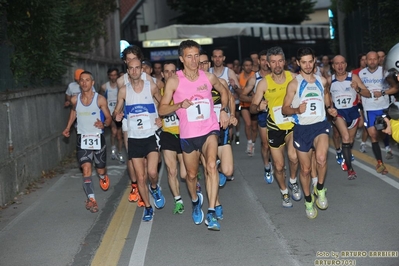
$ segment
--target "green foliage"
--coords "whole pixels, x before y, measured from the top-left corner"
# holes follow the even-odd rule
[[[382,49],[387,52],[394,45],[399,42],[399,36],[395,27],[396,21],[399,16],[399,8],[397,0],[386,0],[382,1],[366,0],[333,0],[332,3],[349,17],[355,14],[360,16],[355,25],[349,25],[354,26],[359,30],[362,31],[363,39],[355,41],[359,42],[363,42],[363,47],[367,48],[365,51]]]
[[[66,71],[67,67],[76,57],[76,52],[84,53],[91,50],[99,38],[106,36],[104,20],[115,8],[115,0],[94,1],[88,0],[29,0],[9,0],[5,7],[5,12],[7,19],[7,32],[9,45],[13,46],[14,50],[11,61],[11,69],[15,79],[20,86],[33,85],[39,85],[57,82]]]
[[[264,23],[287,24],[299,24],[305,20],[309,19],[308,15],[314,12],[313,8],[316,1],[308,0],[245,0],[203,0],[199,1],[185,0],[168,0],[168,5],[173,9],[179,12],[181,15],[177,17],[177,22],[187,24],[208,24],[232,22],[249,22]]]

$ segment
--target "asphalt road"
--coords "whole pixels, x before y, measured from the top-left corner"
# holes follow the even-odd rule
[[[385,176],[376,173],[370,147],[365,155],[354,150],[355,159],[354,166],[359,178],[352,181],[347,180],[346,175],[335,161],[334,150],[330,149],[326,183],[329,206],[327,210],[320,211],[316,219],[310,220],[306,217],[304,201],[294,202],[293,208],[283,208],[277,183],[267,184],[263,179],[263,168],[260,156],[260,144],[258,139],[254,157],[249,157],[245,152],[245,144],[233,145],[235,180],[227,183],[220,191],[220,200],[224,209],[224,218],[221,222],[221,232],[209,231],[205,225],[196,225],[192,222],[190,200],[184,181],[180,183],[182,197],[185,204],[185,212],[181,215],[173,214],[173,198],[168,187],[166,173],[162,170],[160,183],[166,198],[166,207],[155,211],[153,222],[140,222],[144,211],[126,200],[130,187],[124,164],[108,160],[108,171],[111,181],[111,188],[104,193],[96,183],[95,190],[100,212],[93,214],[85,209],[81,174],[75,162],[65,166],[63,172],[37,183],[37,188],[32,188],[29,194],[16,196],[15,203],[0,211],[0,265],[8,266],[25,265],[133,265],[137,266],[178,265],[368,265],[394,266],[399,264],[399,241],[397,225],[399,218],[398,206],[399,196],[398,147],[394,147],[395,158],[386,162],[391,173]],[[206,199],[202,210],[208,208]]]

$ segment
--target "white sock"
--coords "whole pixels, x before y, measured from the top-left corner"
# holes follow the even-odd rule
[[[313,179],[312,177],[312,185],[315,186],[316,186],[318,181],[318,177],[314,177]]]
[[[295,177],[294,179],[290,178],[290,182],[291,184],[295,184],[297,182],[297,178]]]
[[[280,190],[282,194],[282,195],[287,194],[288,194],[288,189],[286,188],[285,190],[281,190],[280,188]]]

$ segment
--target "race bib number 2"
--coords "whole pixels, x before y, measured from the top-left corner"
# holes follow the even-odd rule
[[[193,122],[206,120],[210,118],[211,110],[210,103],[209,99],[200,99],[202,100],[197,100],[191,101],[194,103],[190,107],[186,109],[187,114],[187,118],[189,122]]]
[[[143,130],[150,129],[151,127],[151,125],[150,116],[148,112],[142,112],[144,113],[134,114],[133,114],[129,116],[130,128],[133,130]]]
[[[101,148],[101,138],[100,134],[82,134],[81,137],[81,149],[90,150],[100,150]]]

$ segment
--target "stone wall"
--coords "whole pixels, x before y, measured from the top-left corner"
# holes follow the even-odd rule
[[[33,89],[5,94],[0,94],[0,122],[2,130],[0,132],[0,205],[3,205],[10,201],[31,182],[40,178],[42,171],[47,171],[58,165],[63,159],[74,151],[75,147],[75,133],[68,140],[62,136],[62,132],[66,125],[69,114],[69,108],[64,108],[65,87],[56,87],[54,88],[47,88]]]

